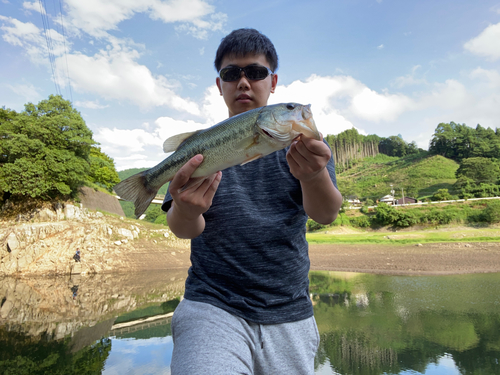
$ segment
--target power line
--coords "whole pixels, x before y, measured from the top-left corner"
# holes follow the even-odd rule
[[[67,78],[70,94],[71,102],[73,102],[72,91],[71,86],[71,82],[69,73],[69,69],[67,57],[67,50],[65,41],[66,39],[63,18],[63,13],[61,0],[59,0],[60,11],[61,25],[62,33],[63,37],[64,49],[65,58],[66,66],[66,70]]]
[[[56,70],[55,58],[53,52],[53,46],[52,39],[50,35],[49,21],[45,10],[46,10],[45,0],[40,0],[39,1],[40,8],[40,12],[42,19],[42,23],[44,30],[44,35],[46,40],[49,60],[51,66],[52,74],[57,94],[62,96],[62,94],[59,86],[58,81],[56,74],[57,68]],[[43,1],[43,5],[42,2]]]

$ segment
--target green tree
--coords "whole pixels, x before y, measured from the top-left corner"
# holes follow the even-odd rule
[[[463,159],[460,164],[459,168],[457,169],[456,174],[457,179],[464,177],[474,181],[474,183],[478,184],[483,183],[495,183],[499,180],[500,176],[500,168],[498,162],[488,158],[482,157],[473,157],[471,158]]]
[[[500,201],[492,201],[487,204],[486,208],[482,212],[484,220],[485,221],[489,223],[500,223]]]
[[[459,161],[463,159],[474,157],[496,158],[500,158],[500,138],[498,130],[494,131],[490,128],[485,129],[480,124],[474,129],[463,124],[451,123],[440,123],[436,128],[430,142],[429,153],[436,154]]]
[[[89,157],[91,146],[95,143],[92,138],[92,133],[85,123],[78,111],[71,107],[71,103],[60,96],[51,95],[48,100],[44,100],[36,105],[29,103],[25,105],[25,110],[19,113],[3,108],[0,112],[0,137],[2,141],[0,147],[0,191],[5,192],[22,199],[27,197],[46,200],[57,198],[75,196],[78,190],[85,182],[90,170]]]
[[[97,185],[105,187],[111,193],[113,186],[120,182],[120,179],[114,165],[114,160],[104,153],[103,153],[99,147],[93,146],[90,151],[89,162],[90,160],[90,172],[88,178],[89,182],[93,183]]]
[[[437,201],[441,201],[450,200],[452,197],[448,190],[449,189],[439,189],[433,194],[432,199],[432,200]]]

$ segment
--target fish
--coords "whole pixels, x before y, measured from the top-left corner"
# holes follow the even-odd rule
[[[257,108],[231,117],[209,128],[187,133],[177,134],[167,139],[162,146],[165,153],[174,152],[157,165],[147,170],[134,175],[122,181],[113,187],[115,192],[121,199],[133,202],[135,207],[135,215],[138,219],[146,210],[162,186],[173,179],[178,170],[195,155],[200,154],[204,156],[203,161],[194,172],[190,183],[194,184],[212,174],[236,165],[243,165],[285,148],[301,135],[321,141],[321,136],[316,127],[311,110],[311,104],[305,105],[294,103],[281,103]]]

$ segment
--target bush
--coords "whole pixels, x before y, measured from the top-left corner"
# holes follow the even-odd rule
[[[433,202],[434,201],[441,201],[450,200],[452,197],[448,190],[449,189],[439,189],[437,192],[436,191],[432,197]]]
[[[353,226],[361,228],[366,228],[371,226],[371,221],[369,217],[364,215],[363,216],[359,216],[352,219],[351,222]]]
[[[350,224],[350,220],[348,216],[344,213],[339,213],[339,214],[336,219],[332,224],[332,225],[337,226],[339,225],[344,226],[349,226]]]
[[[433,209],[422,218],[422,221],[425,222],[436,225],[441,224],[441,225],[448,224],[453,220],[454,216],[452,213],[441,210]]]
[[[482,217],[485,222],[492,223],[499,223],[500,221],[500,201],[492,201],[487,204],[486,208],[482,211]]]
[[[419,221],[418,217],[417,216],[414,212],[408,211],[399,210],[397,211],[396,212],[396,217],[393,223],[394,226],[401,227],[408,227],[418,223]]]
[[[168,226],[167,222],[167,218],[166,213],[165,214],[157,216],[154,222],[156,224],[162,224],[166,226]]]
[[[310,232],[321,230],[327,228],[328,226],[318,223],[311,219],[308,219],[306,226],[307,230]]]
[[[377,205],[375,220],[380,224],[383,225],[392,225],[397,219],[397,212],[395,208],[385,203],[382,202]]]

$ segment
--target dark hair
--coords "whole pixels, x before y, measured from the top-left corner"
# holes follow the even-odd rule
[[[274,72],[278,69],[278,57],[273,43],[264,35],[255,29],[249,28],[241,28],[233,31],[221,40],[221,42],[217,50],[214,63],[215,69],[219,72],[221,68],[222,61],[225,56],[234,55],[232,56],[242,57],[248,54],[263,54],[266,58],[271,70]]]

